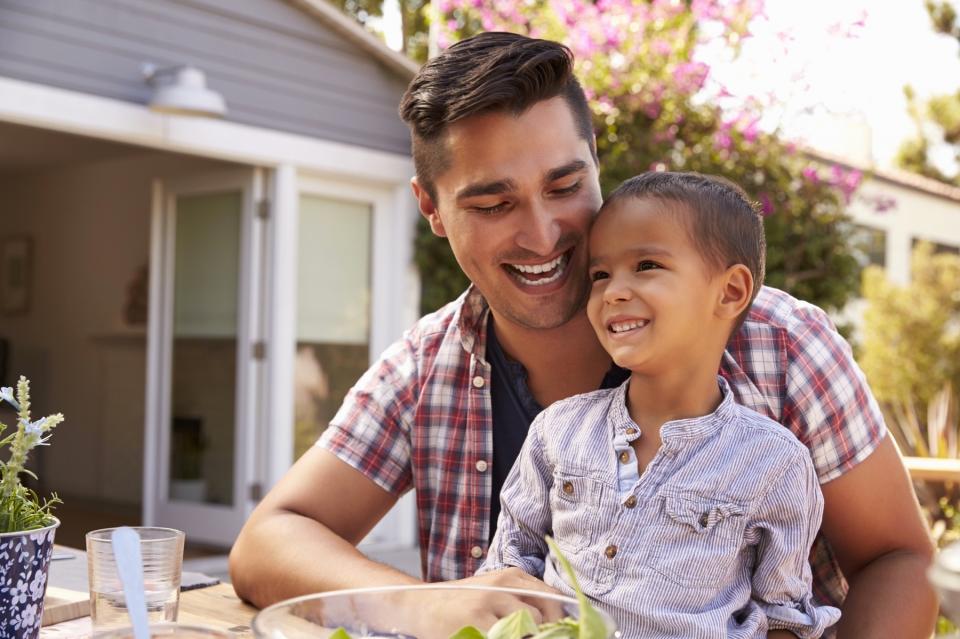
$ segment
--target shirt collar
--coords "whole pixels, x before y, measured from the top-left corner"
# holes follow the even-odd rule
[[[698,417],[668,421],[661,426],[660,437],[663,442],[682,439],[707,439],[735,418],[736,410],[733,395],[726,380],[718,375],[718,385],[722,394],[722,401],[712,413]],[[629,443],[641,435],[640,429],[630,416],[626,404],[626,393],[630,382],[629,378],[612,394],[608,417],[609,422],[613,427],[615,436],[625,438]]]
[[[489,307],[484,297],[475,285],[471,284],[461,296],[461,301],[458,313],[457,324],[460,334],[461,344],[466,352],[481,360],[485,360],[486,338],[486,324],[489,311]]]

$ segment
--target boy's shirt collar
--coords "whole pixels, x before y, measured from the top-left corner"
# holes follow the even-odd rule
[[[721,402],[713,412],[703,416],[669,421],[663,424],[660,430],[661,441],[666,445],[673,441],[706,439],[712,436],[735,417],[736,413],[734,398],[728,383],[723,377],[717,376],[718,384],[722,394]],[[618,387],[608,412],[608,419],[614,430],[615,436],[624,438],[628,443],[643,435],[640,429],[630,416],[627,408],[626,395],[629,384],[629,378]]]

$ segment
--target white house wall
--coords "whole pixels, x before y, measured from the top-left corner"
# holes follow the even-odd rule
[[[906,284],[910,278],[910,255],[914,240],[927,240],[954,247],[960,247],[960,201],[932,194],[883,179],[867,179],[848,210],[856,223],[884,231],[886,235],[886,253],[885,257],[887,276],[893,281]],[[894,207],[882,212],[877,210],[876,203],[885,199],[890,199]]]

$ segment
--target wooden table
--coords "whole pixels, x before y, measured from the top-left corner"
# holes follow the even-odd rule
[[[188,624],[198,624],[229,631],[239,639],[244,639],[252,637],[250,626],[253,616],[257,613],[257,609],[241,601],[230,584],[220,584],[213,586],[181,592],[178,617],[178,622]],[[41,631],[40,639],[79,639],[90,636],[91,630],[89,616],[45,627]]]

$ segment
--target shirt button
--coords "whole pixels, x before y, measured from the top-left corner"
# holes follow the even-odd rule
[[[472,382],[473,386],[477,388],[481,388],[485,385],[485,381],[483,377],[478,375],[473,378]]]
[[[637,499],[635,495],[630,495],[624,503],[624,507],[633,509],[637,503]]]
[[[479,546],[473,546],[470,551],[471,556],[476,559],[480,559],[483,555],[483,549]]]
[[[476,462],[476,470],[482,473],[488,470],[488,463],[484,460],[480,460]]]
[[[632,428],[627,428],[625,432],[628,435],[633,435],[637,433],[638,432],[636,428],[630,427]]]
[[[709,522],[709,512],[705,512],[700,515],[698,522],[702,528],[706,528]]]
[[[605,549],[604,553],[608,559],[612,559],[617,555],[618,549],[616,545],[611,544]]]
[[[622,451],[618,456],[620,463],[625,464],[629,463],[630,459],[630,455],[628,451]]]
[[[564,481],[562,485],[562,489],[565,494],[570,495],[574,494],[574,487],[571,481]]]

